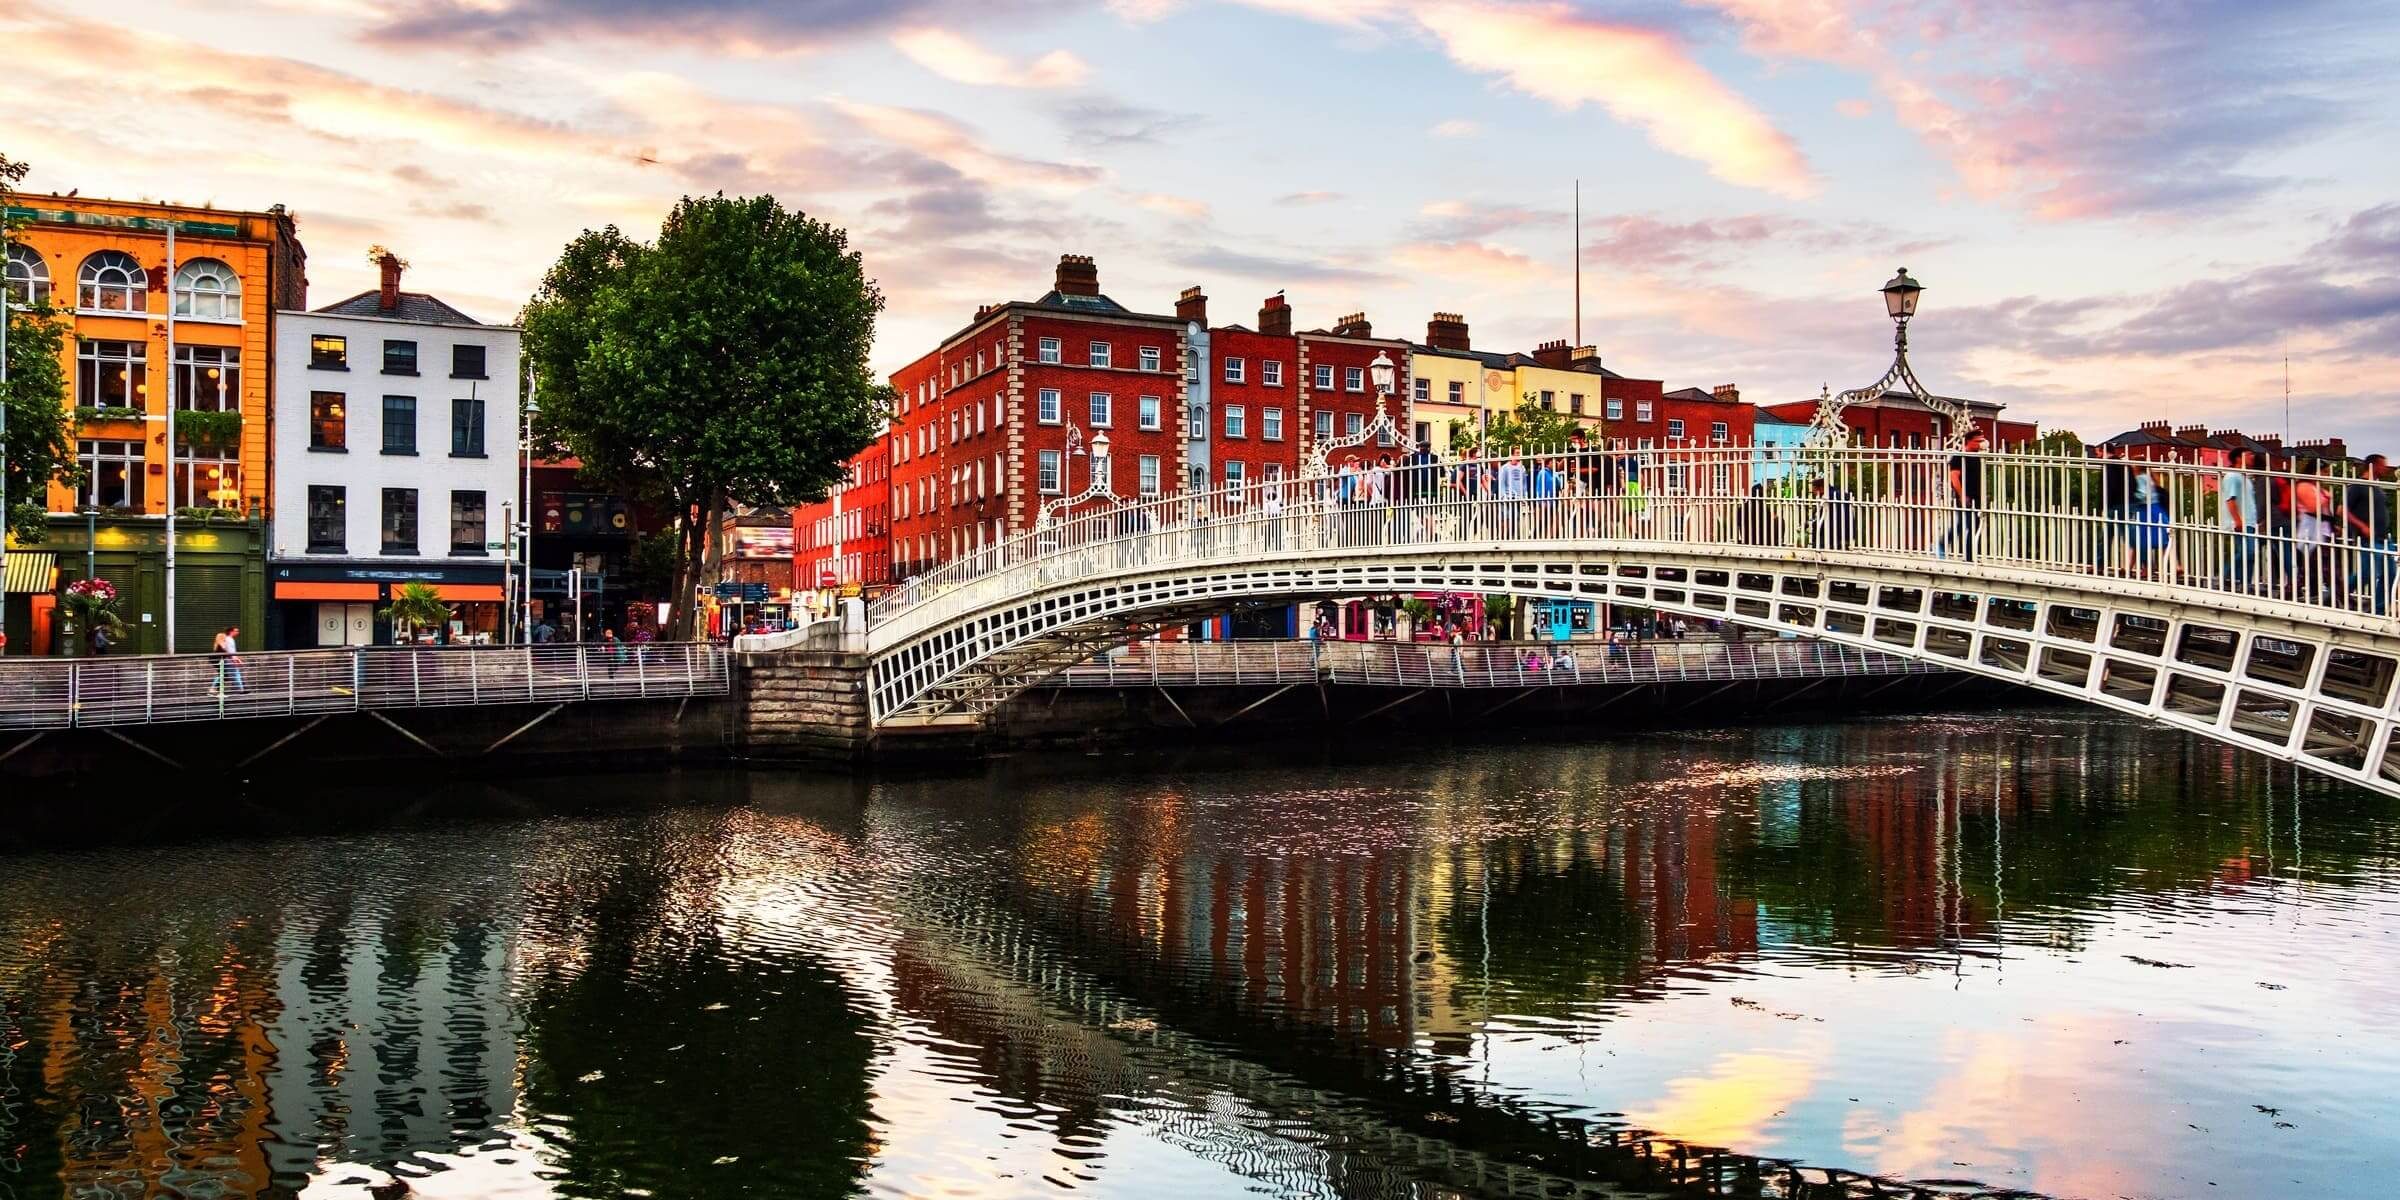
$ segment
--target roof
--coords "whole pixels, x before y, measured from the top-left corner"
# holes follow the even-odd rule
[[[403,291],[399,293],[397,306],[388,312],[380,306],[380,290],[370,290],[311,311],[317,314],[346,316],[440,325],[480,325],[484,324],[434,296],[423,293]]]
[[[1811,422],[1795,421],[1779,415],[1764,407],[1759,407],[1756,411],[1754,418],[1754,423],[1764,425],[1784,425],[1796,427],[1803,427]]]
[[[1037,300],[1030,302],[1033,306],[1112,315],[1134,315],[1131,311],[1103,294],[1084,295],[1063,293],[1053,289]]]
[[[2197,444],[2155,429],[2137,428],[2114,436],[2099,444],[2103,446],[2166,446],[2180,448],[2194,448]]]

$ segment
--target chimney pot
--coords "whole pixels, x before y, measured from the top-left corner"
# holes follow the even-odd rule
[[[1363,312],[1354,312],[1343,316],[1330,331],[1332,335],[1342,337],[1368,338],[1372,336],[1371,325]]]
[[[1183,288],[1176,304],[1175,313],[1178,318],[1190,322],[1195,322],[1205,327],[1207,323],[1206,307],[1207,299],[1199,286]]]
[[[1454,312],[1435,312],[1427,324],[1426,344],[1434,348],[1462,352],[1471,350],[1469,327],[1462,315]]]
[[[1258,315],[1259,333],[1274,336],[1290,336],[1292,332],[1292,314],[1281,292],[1264,299]]]
[[[1733,384],[1716,385],[1711,391],[1714,398],[1730,403],[1739,403],[1739,389]]]
[[[397,308],[399,300],[399,287],[404,265],[397,256],[387,251],[377,258],[380,269],[379,309],[384,312],[391,312]]]
[[[1095,296],[1100,295],[1096,264],[1090,256],[1063,254],[1056,268],[1054,288],[1060,295]]]

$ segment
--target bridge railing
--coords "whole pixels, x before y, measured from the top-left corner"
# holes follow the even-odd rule
[[[1543,643],[1311,642],[1294,638],[1223,642],[1142,642],[1062,672],[1047,683],[1066,687],[1267,686],[1318,682],[1379,686],[1499,688],[1812,678],[1938,673],[1942,668],[1919,661],[1836,644],[1802,639],[1730,642],[1713,639]]]
[[[730,688],[729,660],[723,647],[702,643],[578,644],[519,647],[372,647],[241,654],[235,663],[218,655],[165,655],[64,660],[14,660],[0,666],[0,729],[63,729],[485,704],[515,704],[725,694]]]
[[[1952,559],[2066,575],[2135,581],[2167,592],[2261,598],[2311,610],[2388,617],[2400,559],[2394,545],[2398,484],[2331,473],[2107,460],[2083,456],[1848,447],[1696,446],[1541,453],[1409,465],[1396,452],[1378,487],[1371,472],[1313,480],[1264,480],[1131,502],[1097,502],[1055,523],[977,550],[902,584],[872,605],[869,625],[924,629],[997,599],[1093,573],[1247,560],[1309,551],[1415,546],[1466,548],[1533,541],[1604,541],[1636,547],[1714,545],[1810,551],[1870,558]]]

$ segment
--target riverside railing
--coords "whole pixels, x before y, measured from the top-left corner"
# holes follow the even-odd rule
[[[1851,447],[1673,446],[1528,454],[1416,463],[1313,480],[1267,480],[1130,502],[1096,501],[1064,520],[968,553],[893,589],[870,606],[869,626],[907,636],[999,599],[1092,574],[1285,557],[1313,552],[1413,547],[1465,550],[1532,543],[1598,543],[1634,551],[1712,545],[1761,554],[1796,551],[1862,560],[1953,560],[2060,576],[2121,581],[2170,595],[2266,602],[2285,608],[2390,620],[2396,576],[2395,524],[2400,484],[2324,471],[2273,470],[2062,455]]]
[[[505,648],[433,647],[372,647],[241,654],[238,668],[221,655],[175,655],[59,660],[12,660],[0,666],[0,729],[66,729],[486,704],[520,704],[727,694],[731,684],[726,649],[701,642],[611,646],[595,643]]]
[[[1275,686],[1319,682],[1372,686],[1500,688],[1851,677],[1943,673],[1937,665],[1832,643],[1801,639],[1730,642],[1716,639],[1514,643],[1326,642],[1276,639],[1212,643],[1140,642],[1095,661],[1067,669],[1042,686],[1103,687]]]

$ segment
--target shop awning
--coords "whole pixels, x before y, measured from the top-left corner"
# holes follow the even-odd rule
[[[477,601],[500,602],[505,599],[504,587],[499,585],[453,584],[435,584],[439,599],[446,601]]]
[[[54,589],[56,570],[54,552],[32,551],[7,551],[5,555],[4,586],[0,586],[0,594],[46,594]]]
[[[379,585],[375,583],[303,582],[281,581],[275,585],[275,598],[279,600],[372,601],[379,599]]]

